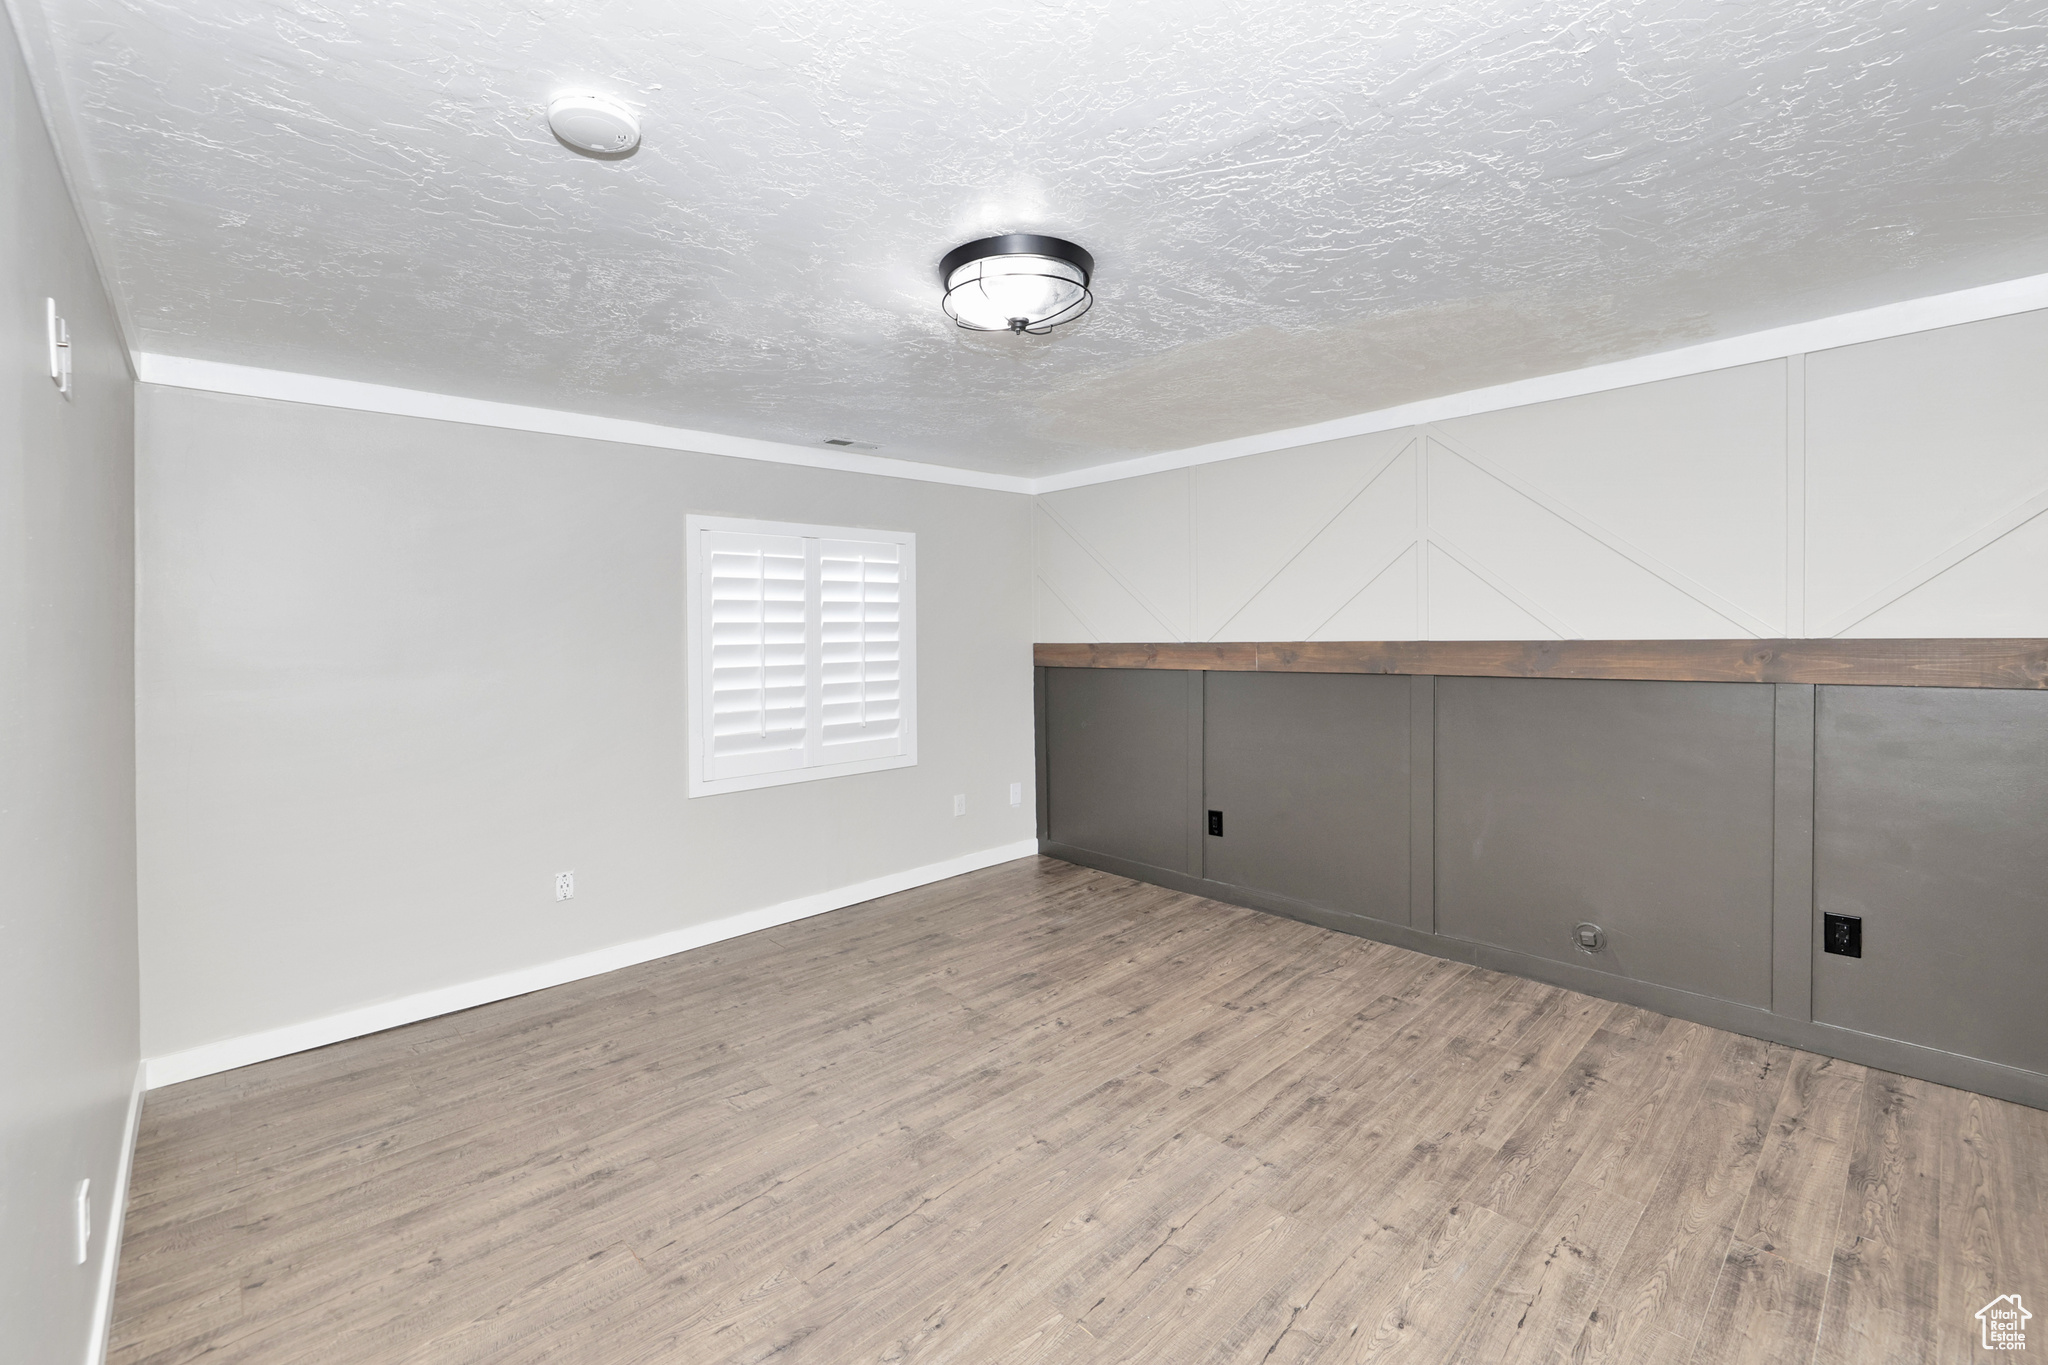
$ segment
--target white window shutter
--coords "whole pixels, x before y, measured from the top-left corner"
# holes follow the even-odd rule
[[[690,638],[691,796],[915,764],[915,536],[692,515],[688,520],[688,567],[694,616]]]
[[[831,763],[902,753],[905,694],[903,689],[902,548],[894,543],[819,539],[816,545],[820,611],[820,702],[813,726],[814,762]]]
[[[719,779],[804,766],[810,714],[810,634],[806,543],[802,538],[727,531],[704,531],[702,544],[704,733],[704,776]]]

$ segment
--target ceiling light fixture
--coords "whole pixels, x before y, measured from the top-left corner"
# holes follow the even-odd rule
[[[1033,234],[1007,234],[967,243],[947,253],[940,263],[944,310],[962,329],[1043,334],[1086,313],[1093,302],[1089,286],[1095,264],[1089,252],[1063,239]]]
[[[558,138],[575,149],[598,156],[622,156],[635,148],[641,139],[638,118],[623,104],[607,96],[584,92],[559,95],[548,105],[547,118],[549,127]]]

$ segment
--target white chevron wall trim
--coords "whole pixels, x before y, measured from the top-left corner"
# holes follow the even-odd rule
[[[1486,566],[1480,557],[1456,544],[1439,530],[1431,529],[1427,544],[1444,554],[1550,630],[1560,638],[1569,639],[1585,638],[1583,633],[1565,621],[1555,610],[1535,601],[1516,587],[1503,575]]]
[[[1803,637],[1807,629],[1806,592],[1806,356],[1802,354],[1788,357],[1786,372],[1785,504],[1784,517],[1784,634],[1789,637]]]
[[[1474,638],[1479,631],[1650,639],[1867,633],[1893,622],[1906,634],[2048,634],[2048,384],[2048,309],[1804,355],[1284,450],[1248,454],[1229,464],[1058,492],[1040,525],[1042,617],[1066,632],[1113,640],[1157,627],[1159,639],[1297,639],[1366,628],[1377,638]],[[1184,628],[1165,598],[1192,603]]]
[[[1776,628],[1606,527],[1553,494],[1547,493],[1431,427],[1430,439],[1450,453],[1576,529],[1724,618],[1740,632],[1755,637],[1772,637],[1780,634]]]
[[[1418,442],[1411,442],[1389,454],[1370,469],[1370,473],[1306,536],[1293,545],[1275,567],[1251,589],[1240,594],[1235,606],[1218,626],[1203,638],[1218,640],[1246,609],[1360,500],[1378,484],[1382,477],[1402,460],[1415,458]],[[1392,563],[1389,559],[1372,577],[1376,578]],[[1371,583],[1371,577],[1358,591]]]
[[[1109,577],[1160,626],[1162,639],[1179,639],[1184,637],[1169,621],[1169,613],[1163,610],[1113,566],[1108,556],[1095,548],[1049,505],[1040,501],[1039,511],[1062,529],[1094,562]]]
[[[1832,620],[1821,634],[1832,636],[1842,634],[2039,517],[2048,510],[2048,488],[2042,489],[1891,581]]]
[[[1416,630],[1419,638],[1433,638],[1430,605],[1430,534],[1431,520],[1429,504],[1430,439],[1425,432],[1417,441],[1417,466],[1414,481],[1415,504],[1416,584]]]
[[[1364,582],[1307,634],[1308,639],[1321,639],[1323,631],[1412,552],[1416,552],[1422,544],[1418,539],[1399,544],[1395,550],[1369,571]]]
[[[1104,635],[1088,621],[1085,616],[1041,577],[1036,582],[1035,586],[1038,591],[1048,594],[1076,620],[1087,634],[1088,642],[1099,642],[1105,639]]]

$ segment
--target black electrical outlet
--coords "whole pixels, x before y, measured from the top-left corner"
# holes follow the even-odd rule
[[[1823,945],[1825,953],[1857,958],[1861,958],[1861,917],[1824,913]]]
[[[1219,810],[1209,810],[1208,815],[1208,834],[1213,837],[1221,837],[1223,833],[1223,813]]]

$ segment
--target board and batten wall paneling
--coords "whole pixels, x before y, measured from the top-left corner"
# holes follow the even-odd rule
[[[1816,953],[1813,959],[1813,1019],[1824,1023],[1899,1038],[2039,1072],[2048,1072],[2048,693],[1925,688],[1821,688],[1815,744],[1814,917],[1833,912],[1862,918],[1862,957]]]
[[[1773,820],[1773,885],[1772,1012],[1791,1018],[1811,1020],[1814,937],[1814,748],[1818,686],[1802,683],[1775,684],[1775,781]]]
[[[1274,891],[1315,907],[1405,924],[1409,921],[1411,797],[1410,785],[1412,685],[1406,677],[1218,672],[1207,676],[1205,779],[1206,806],[1223,817],[1223,834],[1205,836],[1205,872],[1211,880]]]
[[[1052,856],[1909,1075],[2048,1108],[2048,1020],[2038,983],[2047,972],[2048,694],[2040,689],[1220,671],[1044,666]],[[1223,838],[1205,837],[1206,856],[1179,865],[1172,812],[1181,803],[1190,832],[1201,822],[1200,798],[1225,814]],[[1851,960],[1820,952],[1820,915],[1829,910],[1863,917],[1863,957]],[[1583,921],[1606,932],[1602,951],[1581,953],[1571,933]],[[1205,759],[1201,783],[1179,791],[1191,744]]]
[[[1199,684],[1199,675],[1169,670],[1053,670],[1046,675],[1047,821],[1051,841],[1097,850],[1135,863],[1200,874],[1199,864],[1190,867],[1190,848],[1199,856],[1195,822],[1189,806],[1189,769],[1199,761],[1200,746],[1190,744],[1191,679]]]
[[[2048,464],[2048,313],[2030,313],[1814,354],[1807,358],[1808,605],[1811,633],[1891,637],[2048,635]]]
[[[1443,678],[1436,682],[1436,932],[1760,1008],[1771,1006],[1775,689],[1766,684]],[[1581,953],[1570,936],[1581,921],[1599,925],[1608,938],[1600,953]]]
[[[2048,635],[2048,336],[2048,312],[2036,312],[1043,495],[1034,516],[1036,638],[1044,642],[1473,639]]]

